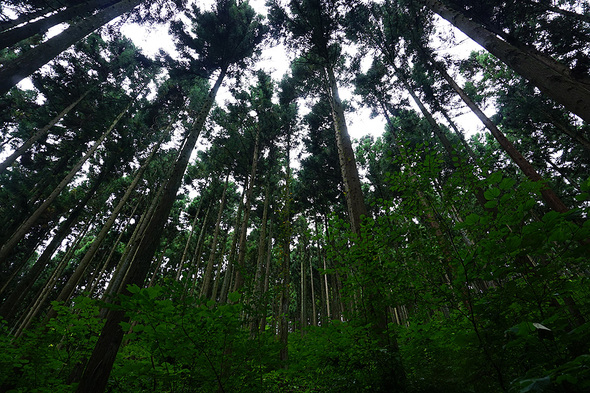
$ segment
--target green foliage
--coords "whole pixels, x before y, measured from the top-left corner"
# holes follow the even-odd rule
[[[71,380],[82,371],[83,367],[95,344],[103,322],[97,318],[99,308],[96,301],[82,296],[76,298],[70,308],[57,303],[52,306],[57,312],[57,317],[48,322],[47,326],[38,326],[28,330],[20,338],[13,338],[6,329],[6,325],[0,324],[0,385],[4,391],[17,392],[71,392]]]
[[[119,354],[111,375],[113,388],[118,392],[133,392],[152,391],[156,386],[158,391],[176,392],[215,391],[220,388],[226,391],[264,391],[263,374],[276,365],[278,349],[270,336],[263,334],[251,341],[248,331],[242,327],[242,304],[236,303],[240,297],[238,293],[228,294],[231,304],[217,304],[212,301],[205,302],[194,298],[179,299],[171,289],[157,286],[143,289],[136,287],[129,288],[132,295],[122,301],[122,306],[129,310],[132,322],[123,324],[122,328],[129,332],[125,339],[128,343]]]

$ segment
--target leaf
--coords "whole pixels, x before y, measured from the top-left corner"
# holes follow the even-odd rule
[[[542,378],[530,379],[520,381],[521,388],[519,393],[536,392],[545,392],[547,387],[549,387],[551,382],[549,376],[547,376]]]
[[[492,184],[495,184],[501,182],[502,178],[503,177],[501,172],[494,172],[488,177],[488,181]]]
[[[496,198],[500,195],[500,190],[497,188],[492,188],[484,192],[484,197],[488,200],[492,200]]]
[[[498,201],[494,200],[493,200],[486,202],[484,206],[489,209],[494,208],[498,206]]]
[[[240,293],[236,291],[237,292],[233,292],[229,294],[228,295],[228,299],[231,303],[235,303],[238,302],[241,296],[241,294]]]
[[[514,179],[510,178],[504,178],[500,183],[498,187],[500,188],[498,189],[505,190],[512,189],[514,186],[516,182]]]
[[[478,223],[480,218],[476,213],[471,213],[473,214],[469,214],[465,219],[465,224],[472,225],[474,225]]]

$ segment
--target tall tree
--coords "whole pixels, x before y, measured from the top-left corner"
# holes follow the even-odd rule
[[[213,103],[224,78],[232,66],[239,68],[249,57],[253,56],[264,35],[265,29],[261,19],[247,3],[237,3],[232,0],[218,0],[213,11],[201,12],[195,5],[191,21],[197,38],[190,37],[179,25],[175,25],[174,29],[183,46],[189,47],[200,56],[192,62],[202,71],[210,74],[215,71],[219,72],[215,83],[204,101],[193,125],[187,134],[186,139],[153,217],[145,232],[140,246],[129,269],[124,284],[142,286],[160,237],[181,182],[191,154]],[[124,311],[111,311],[88,363],[76,392],[102,392],[106,387],[109,375],[124,333],[119,323],[125,319]],[[231,43],[231,48],[227,49],[227,43]]]

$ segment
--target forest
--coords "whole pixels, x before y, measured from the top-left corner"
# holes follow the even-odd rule
[[[0,392],[130,392],[551,392],[582,393],[590,391],[590,17],[588,0],[266,0],[264,14],[246,0],[3,0],[0,12]],[[121,25],[165,26],[176,49],[149,56],[121,32]],[[259,65],[263,51],[282,45],[290,58],[288,72],[278,79]],[[348,127],[362,108],[383,121],[378,132],[351,139]],[[450,53],[461,41],[470,40],[476,49],[461,58]],[[465,114],[470,114],[478,132],[466,133]]]

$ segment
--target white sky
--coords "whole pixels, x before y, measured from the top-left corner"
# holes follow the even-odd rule
[[[172,51],[174,46],[170,36],[168,35],[166,26],[159,26],[148,29],[135,24],[122,27],[122,33],[130,38],[149,56],[155,55],[161,48],[167,51]],[[370,117],[370,110],[366,108],[359,108],[353,113],[348,113],[347,118],[349,132],[352,138],[357,138],[369,134],[376,136],[383,134],[385,122],[382,116],[372,119]],[[262,57],[257,66],[271,74],[275,80],[279,81],[289,69],[289,59],[283,47],[264,48]],[[440,25],[441,29],[452,31],[460,45],[440,51],[440,53],[450,54],[459,58],[466,58],[472,50],[482,49],[445,21],[441,20]],[[463,110],[465,114],[455,119],[467,135],[471,135],[483,128],[478,119],[469,110]],[[265,0],[251,0],[250,5],[260,14],[266,15]],[[195,0],[202,9],[210,9],[215,0]],[[341,88],[341,98],[345,100],[352,100],[352,89]],[[218,102],[222,102],[230,96],[223,88],[220,92]],[[494,113],[493,108],[486,108],[488,116]],[[417,107],[413,108],[418,111]]]

